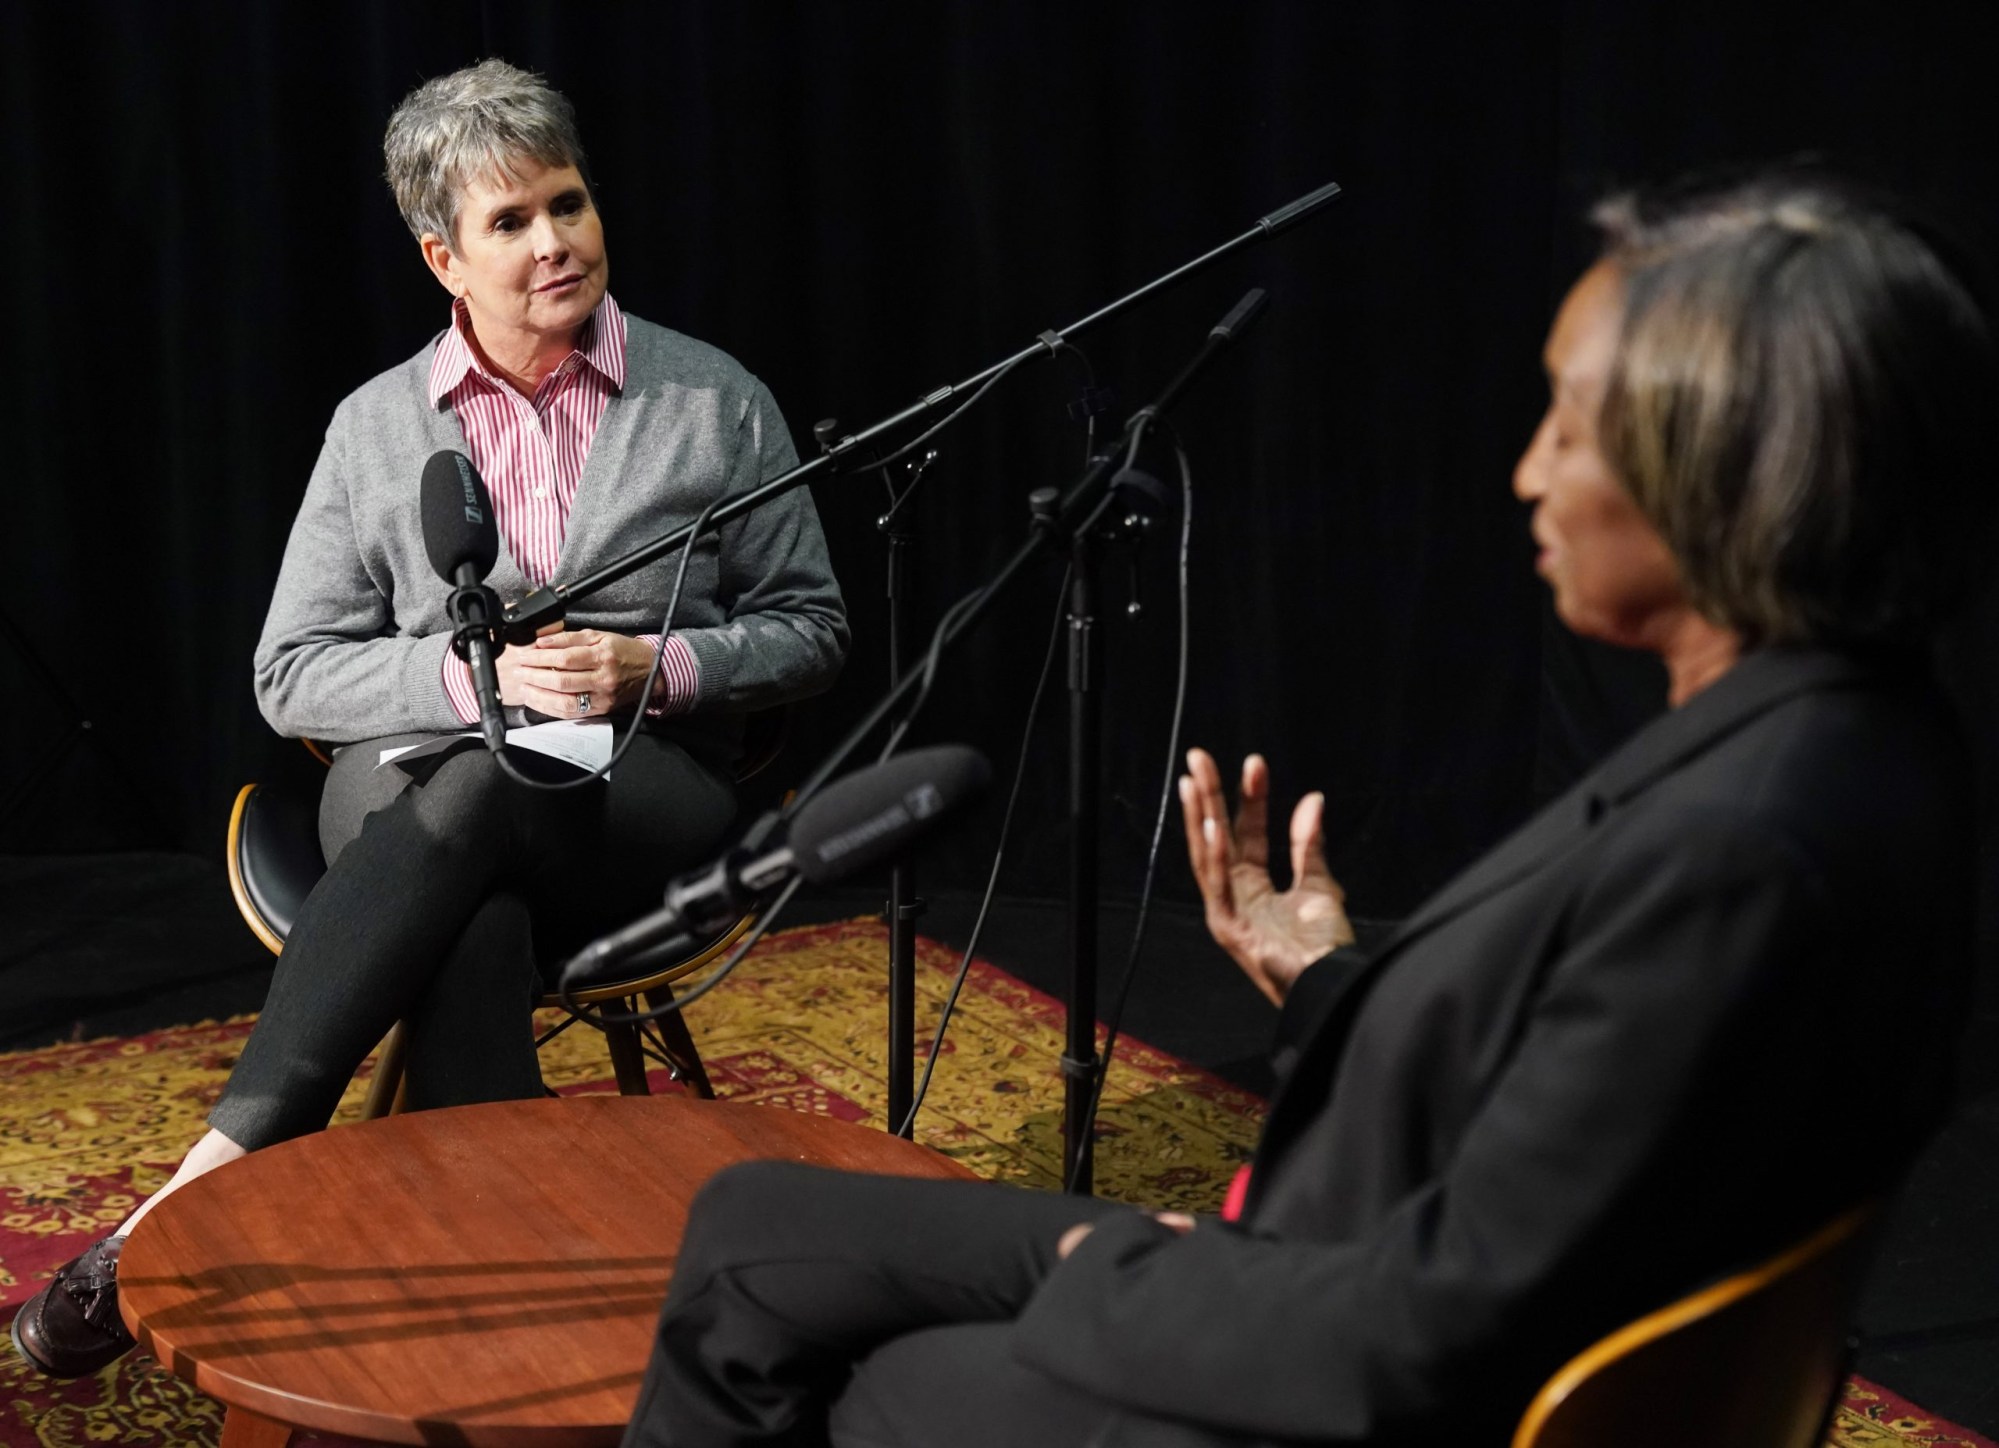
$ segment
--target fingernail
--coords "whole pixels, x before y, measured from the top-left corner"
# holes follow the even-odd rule
[[[1210,816],[1203,819],[1202,826],[1204,838],[1211,844],[1218,842],[1219,832],[1218,822]]]

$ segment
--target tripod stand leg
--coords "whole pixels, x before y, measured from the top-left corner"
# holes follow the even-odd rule
[[[645,1059],[638,1028],[634,1023],[606,1023],[604,1030],[604,1039],[612,1062],[615,1081],[621,1096],[641,1096],[650,1094]],[[623,1012],[635,1011],[638,1003],[636,998],[625,998],[616,1003]]]
[[[692,1094],[701,1099],[714,1100],[716,1094],[681,1012],[674,1008],[653,1022],[665,1052]],[[645,993],[647,1008],[654,1009],[672,1005],[674,997],[670,984]]]

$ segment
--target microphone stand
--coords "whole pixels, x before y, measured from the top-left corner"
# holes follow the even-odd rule
[[[892,1129],[903,1135],[914,1093],[916,922],[928,907],[916,892],[914,868],[900,852],[890,866],[885,916],[889,934],[887,1056],[887,1116]],[[877,520],[877,531],[887,539],[886,596],[888,607],[888,674],[891,687],[901,678],[910,653],[908,591],[916,540],[914,493],[940,454],[932,448],[907,466],[908,477],[900,493],[891,488],[889,507]],[[815,423],[814,433],[822,448],[832,447],[838,427],[834,418]]]
[[[889,933],[888,1065],[888,1119],[892,1130],[904,1130],[914,1093],[916,922],[928,907],[916,892],[914,869],[900,853],[890,869],[886,915]],[[910,653],[907,593],[915,545],[915,490],[938,454],[933,448],[910,467],[908,482],[876,524],[887,539],[886,590],[888,605],[889,676],[891,685],[900,678]],[[903,1134],[914,1134],[913,1122]]]
[[[1096,551],[1085,529],[1069,529],[1076,562],[1068,612],[1070,623],[1071,992],[1067,1049],[1061,1065],[1066,1079],[1065,1179],[1088,1191],[1088,1144],[1071,1139],[1088,1112],[1095,1053],[1097,791],[1101,750],[1100,660],[1093,655]],[[941,387],[892,415],[835,442],[822,438],[821,453],[763,484],[714,505],[701,527],[719,526],[810,481],[822,468],[834,471],[855,451],[957,396],[990,384],[1015,366],[1044,353],[1053,357],[1067,339],[1251,243],[1267,238],[1322,208],[1343,190],[1330,182],[1261,218],[1247,230],[1063,328],[1043,331],[1031,345],[957,383]],[[920,909],[898,891],[914,889],[906,867],[891,880],[890,1118],[897,1123],[908,1117],[907,1102],[913,1096],[914,920]],[[569,602],[588,596],[688,543],[698,524],[688,524],[640,546],[570,584],[552,582],[508,606],[495,632],[497,642],[528,644],[543,625],[563,619]],[[1101,481],[1115,454],[1099,457],[1068,495],[1036,491],[1036,536],[998,572],[978,601],[943,631],[947,645],[984,612],[992,596],[1038,550],[1045,531],[1072,521],[1079,497],[1102,499]],[[915,686],[922,671],[910,669],[796,794],[790,807],[754,823],[744,841],[753,846],[806,801]],[[1148,428],[1231,332],[1227,319],[1155,404],[1133,415],[1125,431]],[[892,671],[901,661],[896,534],[890,530]],[[1244,323],[1253,309],[1247,298],[1231,318]]]
[[[825,448],[821,453],[757,487],[725,500],[710,513],[708,527],[716,527],[806,483],[821,469],[839,470],[839,464],[856,450],[960,395],[996,380],[1004,371],[1044,353],[1052,356],[1067,339],[1247,245],[1270,236],[1313,213],[1342,193],[1338,183],[1329,183],[1263,217],[1244,232],[1061,329],[1045,330],[1030,345],[958,383],[944,385],[899,411]],[[563,619],[568,602],[591,594],[683,546],[694,529],[690,524],[654,539],[568,585],[555,581],[530,593],[507,609],[498,632],[502,643],[529,643],[542,625]]]
[[[1068,1047],[1061,1066],[1065,1075],[1064,1180],[1087,1195],[1090,1148],[1081,1126],[1088,1118],[1095,1054],[1097,796],[1102,742],[1098,689],[1102,661],[1091,652],[1099,523],[1126,476],[1115,469],[1123,456],[1135,456],[1141,438],[1224,346],[1240,337],[1261,310],[1266,293],[1255,288],[1209,333],[1201,348],[1152,404],[1134,413],[1111,448],[1097,455],[1067,492],[1049,486],[1035,490],[1028,499],[1035,526],[1029,536],[994,575],[938,626],[936,647],[941,655],[986,614],[997,596],[1037,555],[1066,541],[1086,586],[1070,590],[1072,692],[1070,806],[1073,831],[1071,882],[1071,995],[1068,1004]],[[899,676],[887,693],[839,741],[795,793],[790,804],[761,818],[747,833],[742,848],[757,850],[834,776],[859,746],[921,687],[926,667],[919,663]]]
[[[1072,536],[1068,620],[1070,892],[1069,909],[1069,994],[1066,1013],[1066,1047],[1059,1065],[1064,1078],[1064,1181],[1067,1192],[1093,1195],[1093,1101],[1099,1061],[1096,1049],[1096,993],[1098,969],[1101,765],[1103,750],[1102,693],[1106,654],[1098,638],[1099,575],[1104,546],[1138,523],[1098,522],[1096,511]],[[1199,350],[1151,406],[1141,409],[1127,422],[1124,457],[1134,458],[1144,434],[1220,350],[1245,332],[1262,310],[1267,296],[1261,288],[1251,290],[1211,332]],[[1123,471],[1110,481],[1115,489],[1125,477]]]
[[[1085,526],[1072,537],[1068,611],[1068,686],[1069,704],[1067,809],[1070,829],[1069,907],[1069,993],[1066,1011],[1066,1047],[1059,1064],[1064,1080],[1063,1180],[1068,1191],[1091,1195],[1093,1139],[1081,1124],[1088,1122],[1097,1060],[1096,1043],[1099,904],[1099,809],[1102,749],[1103,651],[1096,646],[1098,577],[1101,548],[1095,526]]]

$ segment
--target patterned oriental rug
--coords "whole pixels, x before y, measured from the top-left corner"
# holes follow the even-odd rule
[[[248,1019],[0,1056],[0,1322],[5,1322],[51,1270],[118,1222],[164,1178],[199,1132],[249,1029]],[[873,919],[796,930],[772,937],[689,1016],[717,1094],[730,1100],[880,1124],[886,1072],[883,928]],[[999,970],[979,962],[968,980],[917,1127],[917,1136],[984,1176],[1050,1188],[1059,1187],[1063,1007]],[[1198,1212],[1216,1211],[1228,1181],[1253,1144],[1263,1103],[1258,1098],[1127,1036],[1105,1092],[1096,1158],[1098,1190],[1106,1196]],[[0,1342],[0,1448],[172,1445],[218,1444],[223,1408],[136,1354],[91,1379],[61,1384],[37,1375]],[[1999,1448],[1861,1379],[1847,1382],[1828,1448]],[[543,1076],[561,1094],[612,1091],[608,1057],[596,1033],[578,1026],[543,1048]],[[926,1043],[957,962],[946,946],[920,942],[919,1031]],[[357,1116],[369,1068],[363,1067],[336,1120]],[[654,1090],[674,1089],[661,1073],[653,1078]]]

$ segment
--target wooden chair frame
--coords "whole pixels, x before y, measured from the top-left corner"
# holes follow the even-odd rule
[[[1582,1391],[1602,1384],[1605,1375],[1681,1333],[1713,1321],[1730,1308],[1793,1281],[1814,1267],[1855,1279],[1862,1259],[1862,1234],[1878,1213],[1878,1203],[1869,1202],[1847,1211],[1794,1246],[1759,1265],[1700,1290],[1614,1331],[1576,1356],[1549,1379],[1530,1404],[1513,1437],[1512,1448],[1561,1448],[1598,1439],[1578,1432],[1567,1420]],[[1816,1448],[1834,1404],[1829,1396],[1818,1416],[1818,1435],[1808,1440]],[[1756,1448],[1787,1448],[1783,1444],[1759,1443]],[[1831,1357],[1843,1358],[1843,1349],[1834,1348]],[[1833,1373],[1833,1392],[1839,1376]]]
[[[241,835],[245,813],[259,785],[253,781],[241,787],[233,802],[228,824],[225,852],[225,864],[231,892],[240,915],[256,937],[274,956],[282,953],[284,939],[274,932],[255,904],[242,871],[240,860]]]

